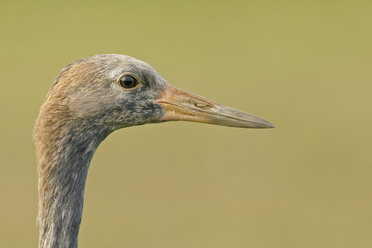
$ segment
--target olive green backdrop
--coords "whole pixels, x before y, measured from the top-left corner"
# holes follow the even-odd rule
[[[38,234],[36,225],[37,203],[37,181],[32,132],[35,118],[49,88],[62,67],[73,60],[99,53],[120,53],[130,55],[148,62],[165,78],[174,85],[262,117],[274,123],[278,127],[271,130],[238,129],[191,123],[177,122],[128,128],[113,133],[102,143],[93,159],[88,177],[83,218],[79,239],[79,247],[187,248],[252,247],[256,248],[341,247],[372,247],[372,155],[372,1],[267,1],[168,1],[83,1],[1,1],[0,6],[0,111],[1,115],[0,164],[0,247],[36,247]]]

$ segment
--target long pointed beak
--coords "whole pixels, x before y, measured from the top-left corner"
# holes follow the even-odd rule
[[[213,124],[225,126],[248,128],[272,128],[275,126],[267,121],[261,118],[215,102],[202,97],[171,86],[167,86],[160,98],[154,101],[156,103],[162,105],[166,111],[161,120],[170,121],[174,121],[178,120]]]

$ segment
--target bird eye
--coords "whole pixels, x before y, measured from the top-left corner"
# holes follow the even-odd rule
[[[122,77],[119,82],[120,86],[127,89],[133,88],[139,85],[139,84],[138,80],[133,77],[129,75],[126,75]]]

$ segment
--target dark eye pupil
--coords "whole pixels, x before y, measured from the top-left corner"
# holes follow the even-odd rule
[[[120,79],[120,85],[124,88],[132,88],[138,85],[138,81],[133,77],[128,75],[125,76]]]

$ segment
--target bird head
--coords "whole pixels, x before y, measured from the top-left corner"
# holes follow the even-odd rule
[[[103,126],[111,131],[124,127],[149,123],[180,120],[213,124],[236,127],[255,128],[272,128],[272,124],[258,117],[223,105],[172,86],[155,71],[151,66],[144,62],[128,56],[112,54],[108,55],[97,55],[76,61],[65,67],[57,78],[49,93],[47,101],[53,107],[52,111],[62,111],[68,121],[81,121],[94,126]]]

